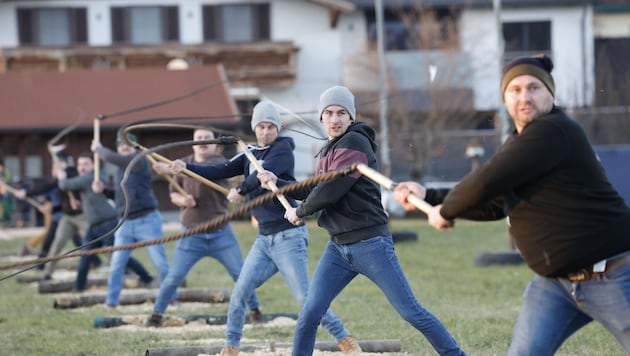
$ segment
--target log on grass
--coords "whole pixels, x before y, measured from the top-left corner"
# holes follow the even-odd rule
[[[222,348],[221,346],[192,346],[190,347],[182,347],[160,348],[146,349],[145,356],[195,356],[201,354],[219,354]],[[387,339],[385,340],[358,340],[359,344],[364,352],[376,353],[395,352],[401,352],[401,342],[397,339]],[[267,346],[242,346],[239,351],[246,352],[251,352],[268,350],[272,350],[276,348],[291,348],[293,344],[285,343],[273,343]],[[317,342],[314,348],[320,351],[341,352],[340,348],[333,342]]]
[[[22,284],[26,284],[34,282],[37,282],[43,279],[44,275],[40,273],[41,274],[24,274],[17,277],[16,280],[17,282]]]
[[[71,292],[74,286],[74,280],[57,280],[54,279],[50,280],[40,280],[39,283],[38,290],[40,294],[54,293]],[[152,286],[141,282],[138,278],[126,278],[123,287],[129,289],[151,288]],[[87,279],[87,288],[100,287],[106,287],[108,282],[108,277],[93,277]]]
[[[229,301],[229,289],[180,289],[178,292],[179,296],[178,300],[182,302],[194,302],[217,303],[223,303]],[[64,295],[55,298],[54,308],[59,309],[65,309],[90,306],[97,304],[103,304],[106,300],[106,293],[100,293],[98,294]],[[120,296],[119,305],[128,305],[141,304],[147,302],[154,302],[160,290],[139,290],[137,291],[123,291]]]
[[[167,327],[182,326],[189,323],[203,323],[209,325],[227,325],[227,315],[205,315],[191,315],[169,316],[165,316],[161,326],[159,327]],[[94,318],[94,328],[110,328],[128,325],[135,325],[140,326],[144,324],[148,318],[148,316],[139,317],[127,316],[120,317],[116,316],[98,316]],[[263,323],[266,323],[280,317],[290,318],[297,321],[298,315],[294,313],[274,313],[272,314],[263,314]],[[250,319],[245,319],[246,324],[250,323]]]
[[[75,280],[57,280],[53,279],[51,280],[40,280],[38,286],[38,292],[41,294],[56,293],[69,292],[73,290]],[[96,278],[88,278],[87,283],[87,288],[107,286],[107,277],[98,277]]]

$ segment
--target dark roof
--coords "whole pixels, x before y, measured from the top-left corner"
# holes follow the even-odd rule
[[[78,121],[80,116],[85,115],[80,127],[92,127],[94,118],[98,115],[108,115],[183,96],[202,88],[210,87],[196,95],[164,105],[101,121],[101,127],[118,126],[144,119],[158,117],[178,117],[226,115],[213,123],[239,122],[238,110],[229,92],[229,87],[223,70],[220,65],[172,71],[164,69],[143,69],[121,70],[52,72],[38,71],[9,72],[0,74],[0,130],[24,130],[51,131],[66,127]]]
[[[424,0],[420,2],[416,0],[383,0],[383,6],[388,8],[421,6],[426,7],[449,7],[453,6],[460,7],[493,7],[493,0]],[[543,7],[566,6],[573,6],[585,4],[591,4],[599,0],[501,0],[501,6],[506,8],[513,7]],[[350,0],[361,8],[374,8],[374,0]]]

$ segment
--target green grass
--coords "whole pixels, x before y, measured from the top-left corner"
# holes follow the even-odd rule
[[[420,303],[440,318],[469,355],[504,355],[509,345],[513,326],[519,311],[521,294],[533,274],[526,266],[475,267],[473,262],[477,253],[506,251],[508,247],[505,222],[479,223],[460,221],[453,232],[445,233],[437,232],[418,219],[392,220],[392,230],[418,232],[419,241],[396,243],[396,250],[403,268]],[[143,355],[147,348],[193,345],[222,345],[223,328],[182,333],[164,333],[149,329],[138,332],[128,332],[120,328],[98,329],[93,327],[93,317],[128,315],[132,310],[125,307],[109,310],[101,306],[64,310],[53,309],[54,295],[38,294],[35,285],[17,283],[15,277],[0,282],[0,355]],[[334,302],[332,308],[351,332],[360,339],[400,339],[404,353],[410,355],[435,355],[425,338],[400,318],[377,288],[364,277],[357,277]],[[569,338],[557,355],[624,355],[623,350],[609,333],[598,324],[592,323]],[[299,308],[282,279],[276,275],[257,291],[264,313],[297,313]],[[187,286],[193,288],[231,288],[233,283],[222,267],[214,260],[204,259],[195,266],[187,277]],[[288,327],[270,328],[256,327],[244,332],[248,342],[261,341],[292,342],[293,329]],[[310,237],[309,261],[312,272],[327,240],[326,233],[309,220]],[[226,314],[227,304],[197,305],[183,310],[168,310],[166,314]],[[249,250],[256,233],[248,222],[234,222],[233,226],[244,251]],[[5,255],[16,250],[24,240],[0,240],[0,249]],[[318,341],[332,341],[330,336],[320,328]],[[146,252],[138,251],[134,255],[147,262]],[[171,251],[175,243],[169,243],[166,250]],[[10,272],[1,271],[0,277]]]

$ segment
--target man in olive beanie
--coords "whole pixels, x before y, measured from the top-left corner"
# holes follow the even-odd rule
[[[516,129],[494,156],[466,176],[445,195],[443,191],[427,189],[414,182],[400,182],[393,195],[407,209],[413,208],[407,199],[408,191],[434,205],[427,213],[429,224],[439,230],[453,230],[456,218],[483,221],[510,218],[510,232],[525,262],[535,274],[522,296],[522,306],[507,355],[553,355],[569,337],[592,321],[600,323],[622,346],[626,354],[630,356],[630,209],[608,179],[582,127],[562,110],[554,105],[554,83],[550,73],[553,67],[551,59],[544,57],[519,57],[507,65],[502,79],[503,101]]]
[[[552,96],[555,96],[555,84],[551,72],[553,68],[553,63],[550,58],[545,55],[537,55],[539,56],[525,57],[518,57],[514,59],[505,66],[503,70],[503,74],[501,84],[501,92],[504,93],[507,86],[510,81],[515,78],[522,75],[531,75],[539,79],[548,89]]]

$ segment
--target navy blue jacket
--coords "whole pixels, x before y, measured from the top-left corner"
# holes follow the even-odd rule
[[[227,162],[222,164],[204,165],[187,163],[186,168],[191,171],[211,180],[224,179],[240,175],[244,175],[244,179],[237,187],[241,195],[245,195],[249,201],[269,192],[260,186],[256,171],[245,155],[242,153],[237,155]],[[249,146],[250,151],[257,159],[265,170],[271,171],[280,179],[288,181],[295,181],[294,172],[294,159],[293,152],[295,144],[292,138],[279,136],[270,146],[260,147],[256,145]],[[252,209],[252,213],[258,223],[260,234],[266,235],[275,233],[296,227],[284,218],[285,209],[276,198]],[[298,204],[292,199],[287,199],[294,208]]]

